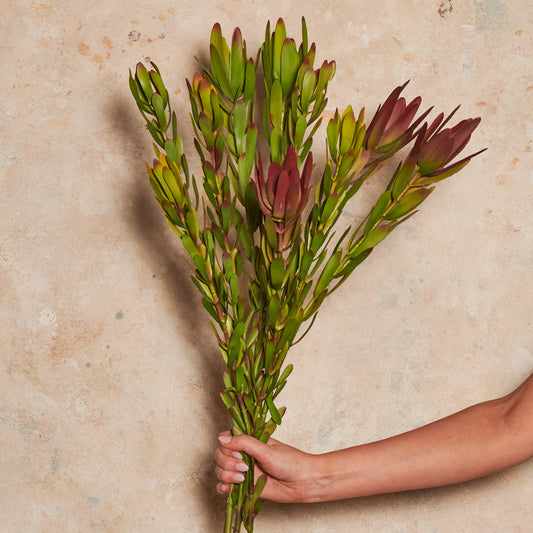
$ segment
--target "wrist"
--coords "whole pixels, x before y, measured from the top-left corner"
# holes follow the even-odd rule
[[[315,475],[312,487],[309,493],[309,502],[323,502],[351,498],[365,495],[365,484],[363,480],[369,473],[360,470],[361,462],[360,458],[363,447],[355,447],[329,452],[315,456]]]
[[[313,503],[329,501],[339,499],[338,491],[343,481],[348,475],[347,468],[348,465],[342,465],[343,461],[339,461],[337,456],[339,452],[330,452],[321,454],[312,455],[312,467],[310,471],[312,472],[306,492],[306,502]]]
[[[325,454],[312,454],[305,452],[299,452],[299,456],[295,462],[296,467],[295,471],[295,475],[291,477],[287,484],[289,491],[286,499],[280,501],[295,503],[315,503],[327,500],[326,496],[330,477],[324,460]]]

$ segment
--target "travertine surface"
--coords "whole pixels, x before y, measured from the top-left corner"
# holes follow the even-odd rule
[[[127,71],[139,61],[156,60],[172,93],[184,137],[191,138],[185,80],[195,72],[194,55],[205,56],[211,25],[218,20],[227,36],[240,25],[252,54],[261,41],[266,21],[284,17],[290,32],[298,38],[301,14],[306,16],[311,39],[318,42],[318,58],[338,61],[327,112],[365,105],[369,115],[397,84],[411,78],[406,97],[423,96],[424,104],[448,112],[461,102],[460,117],[482,116],[470,149],[490,148],[458,175],[439,186],[417,215],[393,233],[326,304],[309,335],[288,355],[296,367],[282,398],[289,409],[277,436],[309,451],[319,452],[394,435],[479,401],[509,392],[533,370],[532,228],[533,180],[531,149],[533,140],[532,7],[528,0],[277,1],[202,1],[4,0],[0,19],[2,70],[0,112],[0,345],[0,531],[7,533],[105,533],[220,532],[225,502],[215,494],[212,455],[217,433],[229,425],[217,395],[222,380],[218,353],[177,239],[165,222],[146,180],[142,160],[151,158],[151,144],[128,90]],[[452,487],[310,506],[268,504],[257,520],[257,532],[531,532],[533,525],[533,462],[504,473]],[[378,178],[349,209],[348,217],[361,217],[380,187]],[[324,147],[318,139],[315,154]]]

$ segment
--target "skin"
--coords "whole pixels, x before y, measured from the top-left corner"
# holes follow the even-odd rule
[[[221,495],[228,492],[230,483],[240,483],[244,478],[243,474],[247,469],[240,452],[244,452],[256,458],[256,477],[263,474],[267,476],[267,483],[261,495],[263,499],[281,502],[319,502],[453,484],[484,476],[520,464],[533,456],[533,374],[524,383],[507,396],[478,404],[422,427],[384,440],[317,455],[307,453],[273,439],[265,444],[247,435],[231,437],[229,431],[219,434],[219,445],[215,451],[216,473],[219,480],[217,490]]]

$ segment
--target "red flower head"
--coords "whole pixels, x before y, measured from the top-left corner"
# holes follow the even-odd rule
[[[461,160],[450,165],[449,164],[465,147],[469,141],[473,132],[480,122],[481,118],[471,118],[463,120],[451,128],[443,128],[457,110],[457,107],[444,121],[442,112],[429,127],[423,126],[413,150],[416,154],[420,175],[434,177],[459,168],[473,157],[485,150],[481,150]]]
[[[414,130],[431,110],[428,110],[415,121],[411,123],[421,104],[421,96],[417,97],[407,105],[405,98],[399,96],[402,90],[404,89],[408,82],[405,84],[396,88],[389,96],[383,105],[379,106],[370,124],[367,129],[365,139],[365,147],[373,152],[382,153],[387,153],[391,151],[396,151],[407,144],[415,135]]]
[[[295,227],[308,199],[310,190],[309,186],[312,169],[312,153],[310,152],[305,162],[301,176],[298,168],[297,157],[294,148],[289,146],[283,166],[276,162],[270,163],[266,183],[264,177],[260,154],[258,154],[258,164],[256,168],[256,180],[254,184],[259,206],[265,217],[267,228],[273,225],[279,237],[278,251],[283,251],[287,247]]]

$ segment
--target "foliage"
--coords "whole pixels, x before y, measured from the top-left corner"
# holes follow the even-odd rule
[[[200,292],[226,366],[221,397],[233,420],[233,434],[246,433],[266,442],[282,420],[285,409],[275,402],[293,368],[284,361],[304,322],[312,323],[324,299],[331,294],[393,229],[409,218],[440,182],[465,166],[474,155],[454,163],[481,119],[466,119],[451,127],[444,128],[456,110],[445,119],[442,113],[430,124],[424,121],[431,108],[415,118],[422,102],[419,96],[408,104],[401,94],[406,84],[396,88],[366,126],[363,108],[356,117],[351,105],[342,112],[337,109],[326,127],[326,163],[314,188],[312,143],[327,105],[326,91],[335,73],[335,63],[327,60],[315,68],[315,43],[309,45],[306,24],[302,18],[302,41],[299,46],[288,36],[281,18],[272,33],[269,23],[256,61],[249,57],[239,28],[235,28],[230,46],[215,23],[210,36],[209,62],[187,82],[196,150],[201,160],[203,194],[190,170],[167,91],[156,64],[149,70],[139,63],[129,80],[132,93],[154,141],[155,158],[152,165],[145,164],[152,188],[171,228],[176,232],[193,263],[192,281]],[[360,224],[348,227],[339,237],[334,228],[347,202],[389,159],[409,144],[411,148],[395,169],[385,190]],[[244,483],[230,489],[224,531],[253,530],[253,521],[263,504],[259,497],[266,479],[254,479],[254,459],[245,457],[250,468]],[[259,84],[265,84],[261,128],[254,121]],[[259,129],[268,149],[269,165],[263,167],[260,149]],[[260,63],[262,76],[256,72]]]

